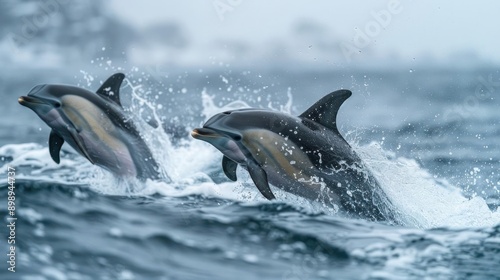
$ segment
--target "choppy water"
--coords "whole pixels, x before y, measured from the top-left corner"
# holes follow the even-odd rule
[[[129,82],[122,100],[140,125],[147,141],[161,165],[174,182],[125,182],[114,178],[68,150],[63,153],[60,166],[50,160],[46,142],[50,131],[33,113],[22,107],[5,107],[8,115],[1,123],[0,174],[1,216],[7,219],[7,167],[16,167],[17,224],[16,229],[17,263],[15,275],[7,271],[6,254],[2,252],[0,279],[393,279],[500,279],[500,145],[500,72],[490,68],[469,70],[357,71],[292,72],[278,71],[193,71],[160,78],[137,69],[128,70]],[[239,169],[239,183],[228,182],[220,171],[220,154],[208,144],[190,139],[187,132],[211,115],[224,109],[248,106],[271,108],[298,114],[323,95],[339,88],[350,88],[354,94],[343,106],[339,114],[340,129],[377,178],[399,212],[401,227],[337,217],[330,207],[310,202],[276,190],[279,199],[274,202],[264,201],[245,172]],[[81,74],[68,82],[94,89],[107,74]],[[24,82],[11,87],[2,96],[14,102],[25,93],[34,85]],[[152,128],[140,120],[151,118],[162,123],[166,131]],[[2,229],[2,240],[6,240],[8,232]],[[1,246],[7,251],[6,241]]]

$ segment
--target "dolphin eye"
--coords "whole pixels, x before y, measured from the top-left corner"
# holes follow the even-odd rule
[[[55,109],[56,108],[60,108],[61,107],[61,103],[57,102],[54,104]]]
[[[227,111],[222,113],[225,115],[228,115],[232,113],[229,111]]]
[[[235,141],[239,141],[243,138],[239,135],[234,135],[233,138]]]

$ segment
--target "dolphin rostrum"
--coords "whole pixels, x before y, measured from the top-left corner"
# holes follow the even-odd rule
[[[108,78],[95,93],[82,88],[66,85],[56,85],[48,84],[35,86],[26,96],[21,96],[18,100],[20,104],[33,110],[48,126],[52,128],[49,139],[49,149],[51,157],[56,163],[60,162],[60,155],[61,146],[66,142],[93,164],[97,165],[119,176],[133,176],[143,179],[159,179],[158,165],[154,159],[148,147],[142,138],[133,122],[125,113],[121,105],[119,91],[125,75],[121,73],[117,73]]]
[[[390,221],[394,219],[391,204],[376,180],[355,152],[341,135],[337,127],[336,117],[340,106],[352,93],[348,90],[338,90],[327,95],[317,102],[298,117],[265,109],[244,109],[227,111],[211,117],[201,128],[194,129],[191,133],[193,137],[210,143],[223,153],[222,166],[224,172],[229,179],[236,181],[236,169],[238,164],[245,168],[262,195],[268,199],[274,199],[269,183],[288,192],[313,200],[331,204],[349,215],[378,221],[383,220]]]

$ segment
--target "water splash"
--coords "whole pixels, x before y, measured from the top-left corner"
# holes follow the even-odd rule
[[[396,157],[394,153],[385,150],[377,143],[373,142],[367,145],[355,145],[354,148],[365,162],[379,181],[385,192],[397,208],[404,214],[402,222],[406,225],[425,228],[442,227],[477,227],[492,226],[500,223],[500,212],[490,210],[484,199],[480,197],[469,199],[464,196],[459,188],[450,184],[444,179],[435,178],[429,171],[421,167],[415,160],[402,157]]]
[[[47,147],[32,143],[7,145],[0,148],[0,155],[3,161],[0,171],[5,171],[8,165],[21,167],[23,178],[86,184],[97,192],[113,195],[149,195],[157,193],[166,196],[185,196],[195,194],[253,203],[267,203],[254,186],[247,172],[238,167],[238,182],[217,182],[213,174],[220,174],[220,153],[209,144],[186,137],[174,145],[169,136],[161,127],[169,124],[160,112],[161,108],[155,102],[155,91],[141,85],[142,79],[132,80],[126,79],[125,87],[131,89],[131,101],[127,111],[132,119],[137,125],[143,137],[160,166],[163,180],[142,182],[132,179],[128,180],[118,179],[107,172],[95,167],[76,154],[67,151],[62,154],[60,165],[55,164],[50,158]],[[377,142],[361,146],[354,138],[360,137],[357,129],[347,133],[349,141],[373,173],[394,205],[402,214],[401,219],[403,224],[412,227],[428,228],[445,226],[460,227],[484,227],[500,223],[500,210],[491,211],[484,200],[477,196],[471,199],[465,198],[459,188],[448,183],[443,179],[436,178],[412,159],[397,157],[392,152],[385,150]],[[202,107],[200,116],[206,120],[211,116],[223,111],[250,107],[245,101],[237,100],[218,106],[214,102],[214,97],[205,88],[198,94]],[[272,188],[279,201],[300,206],[313,212],[322,212],[335,215],[335,209],[330,206],[312,202],[277,189]],[[291,113],[293,104],[291,89],[287,90],[288,99],[285,104],[275,107],[269,102],[267,107],[287,113]],[[89,87],[93,80],[89,74],[85,72],[84,77]],[[152,127],[145,120],[149,116],[157,126]]]
[[[202,106],[203,104],[202,115],[207,121],[211,116],[226,111],[245,108],[251,108],[246,102],[239,100],[233,101],[226,104],[227,105],[219,106],[215,105],[214,99],[215,95],[209,95],[206,89],[201,92]]]

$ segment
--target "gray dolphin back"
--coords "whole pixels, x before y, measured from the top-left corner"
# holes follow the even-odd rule
[[[119,109],[115,111],[112,106],[105,105],[106,107],[106,111],[116,126],[121,128],[123,136],[122,138],[130,153],[137,171],[137,177],[141,179],[160,179],[159,167],[150,150],[142,138],[135,124],[127,118],[124,113],[120,98],[120,91],[121,85],[126,76],[122,73],[116,73],[108,78],[99,88],[96,92],[101,98],[117,105]]]
[[[126,75],[117,72],[106,80],[95,93],[82,88],[66,85],[37,85],[25,96],[21,96],[18,100],[20,104],[31,109],[52,128],[49,139],[49,148],[50,156],[56,163],[60,163],[60,153],[62,145],[66,142],[93,164],[100,166],[119,176],[135,176],[141,179],[159,179],[160,177],[158,165],[154,159],[152,153],[139,132],[136,126],[126,114],[121,104],[120,95],[120,87]]]

